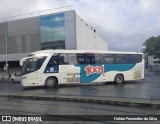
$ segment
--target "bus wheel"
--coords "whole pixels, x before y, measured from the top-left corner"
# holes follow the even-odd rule
[[[117,84],[121,84],[124,83],[124,78],[122,74],[117,74],[115,77],[115,81]]]
[[[45,82],[45,86],[49,88],[55,87],[57,83],[56,79],[54,77],[50,77],[48,78],[47,78]]]

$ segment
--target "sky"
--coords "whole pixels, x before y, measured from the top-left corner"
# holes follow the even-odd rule
[[[33,12],[57,8],[65,6],[72,5],[72,9],[74,9],[79,16],[88,24],[92,27],[96,29],[96,31],[108,44],[109,50],[114,51],[140,51],[143,44],[146,40],[152,36],[156,36],[160,35],[160,9],[159,4],[160,6],[160,0],[9,0],[1,0],[0,9],[0,19],[7,17]]]

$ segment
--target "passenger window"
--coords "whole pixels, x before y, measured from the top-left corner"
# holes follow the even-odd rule
[[[60,54],[60,58],[62,62],[62,64],[69,64],[68,59],[68,54],[66,53],[62,53],[64,54]]]
[[[47,65],[47,67],[49,67],[57,65],[61,65],[62,63],[61,57],[58,55],[54,56],[52,56]]]
[[[77,54],[77,63],[80,64],[85,64],[85,55],[83,54]]]
[[[101,63],[104,64],[102,63],[107,64],[114,64],[115,62],[115,55],[108,54],[104,54],[104,56],[102,53],[101,58]]]
[[[68,54],[68,61],[70,65],[76,65],[77,63],[77,58],[76,54],[72,53],[70,54]]]
[[[100,54],[95,54],[95,64],[100,64],[101,62],[100,63],[101,57],[100,59]]]
[[[129,55],[116,55],[116,63],[119,64],[130,64],[130,62]]]
[[[142,61],[142,55],[137,55],[139,54],[135,55],[131,55],[131,59],[133,64],[134,64],[138,63]]]
[[[95,55],[93,54],[85,54],[86,61],[85,64],[95,64]]]

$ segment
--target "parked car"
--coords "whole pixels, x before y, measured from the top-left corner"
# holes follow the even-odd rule
[[[13,83],[22,81],[21,80],[21,74],[18,74],[14,75],[14,76],[10,78],[10,81]]]

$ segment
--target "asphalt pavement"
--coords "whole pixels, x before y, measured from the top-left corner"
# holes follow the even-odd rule
[[[40,115],[41,119],[43,120],[35,123],[38,124],[51,124],[55,123],[55,124],[59,123],[59,122],[63,124],[68,122],[68,124],[72,123],[75,124],[89,124],[93,123],[98,124],[96,123],[107,124],[133,124],[131,123],[142,124],[156,124],[160,122],[155,120],[145,121],[122,121],[114,120],[115,117],[125,117],[123,118],[130,117],[137,117],[141,118],[148,117],[152,117],[160,119],[159,112],[160,114],[160,109],[154,109],[138,107],[122,106],[109,105],[89,103],[75,102],[62,101],[42,100],[26,99],[4,98],[0,97],[0,115],[6,115],[14,117],[22,117],[28,115],[29,117],[33,115],[36,116]],[[21,122],[23,121],[16,121],[16,118],[12,118],[12,122],[6,124],[16,123],[19,122],[19,124],[26,124],[27,121]],[[32,124],[35,122],[27,122]]]
[[[119,85],[111,83],[103,83],[84,85],[61,85],[55,88],[36,87],[32,88],[23,88],[20,83],[15,83],[13,84],[8,82],[4,83],[0,83],[0,96],[2,97],[31,99],[48,100],[55,100],[68,101],[81,102],[94,103],[123,105],[138,106],[157,108],[160,108],[160,93],[159,95],[160,87],[160,75],[149,72],[148,71],[145,75],[145,79],[144,80],[134,81],[129,81]]]

